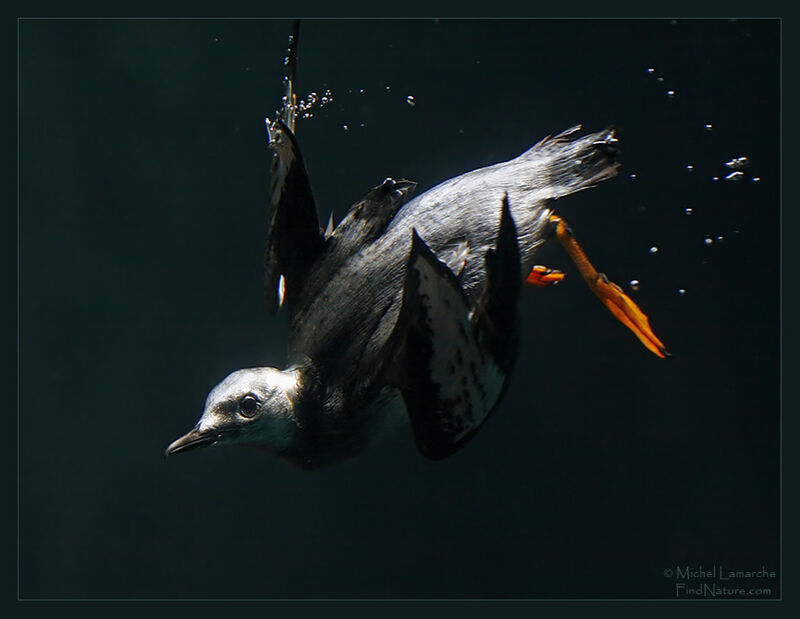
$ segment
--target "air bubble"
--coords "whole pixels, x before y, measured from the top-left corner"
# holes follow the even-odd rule
[[[737,181],[741,180],[744,176],[744,173],[740,171],[734,171],[736,172],[732,172],[726,176],[725,175],[725,180],[732,181]]]
[[[752,182],[759,182],[761,181],[761,177],[753,177],[752,180]]]
[[[688,165],[687,164],[686,169],[689,172],[693,172],[694,170],[694,166],[692,165]]]
[[[706,237],[704,240],[704,244],[708,246],[712,245],[713,243],[713,239],[709,237]]]
[[[630,179],[635,180],[637,179],[637,174],[635,173],[631,173],[629,176]]]
[[[671,99],[675,97],[675,93],[676,94],[674,90],[669,90],[666,92],[666,96]]]
[[[686,289],[682,288],[681,288],[677,290],[677,293],[682,296],[686,294]]]
[[[704,129],[707,131],[711,131],[713,129],[713,125],[709,123],[704,125]]]
[[[416,105],[416,101],[414,96],[412,95],[408,95],[406,99],[406,103],[407,102],[409,106],[413,107]]]
[[[655,73],[655,69],[653,68],[649,68],[645,71],[649,74],[653,74]]]
[[[734,170],[739,170],[749,165],[749,161],[748,157],[744,156],[739,156],[741,157],[734,158],[724,164],[727,168]]]
[[[344,131],[348,131],[349,130],[349,126],[347,124],[343,124],[345,125],[342,125],[342,127]]]
[[[659,250],[660,249],[656,246],[652,246],[649,248],[649,252],[652,254],[656,254]]]
[[[629,282],[629,284],[630,288],[634,291],[638,291],[639,289],[640,284],[639,280],[635,279],[634,279]]]
[[[693,209],[690,207],[688,207],[684,209],[684,213],[687,215],[692,215],[693,213]]]

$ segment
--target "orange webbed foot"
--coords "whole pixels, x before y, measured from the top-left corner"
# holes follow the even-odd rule
[[[547,287],[558,283],[565,278],[564,273],[556,269],[551,269],[541,265],[535,265],[526,279],[526,283],[529,285],[539,287]]]
[[[619,286],[608,279],[603,273],[599,273],[595,284],[589,286],[614,317],[631,330],[646,348],[661,358],[665,358],[671,356],[663,344],[655,334],[650,326],[648,317],[629,296],[625,294]]]

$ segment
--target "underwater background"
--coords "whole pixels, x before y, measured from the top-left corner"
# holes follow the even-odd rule
[[[233,369],[283,364],[286,344],[286,315],[267,316],[261,290],[270,158],[263,121],[279,107],[289,20],[22,20],[19,24],[19,592],[20,598],[398,598],[675,599],[703,582],[747,589],[737,600],[780,596],[779,484],[780,21],[774,20],[303,20],[299,48],[297,94],[318,93],[311,118],[299,118],[297,131],[323,224],[388,176],[414,179],[420,192],[462,172],[514,157],[544,137],[580,123],[590,132],[614,124],[620,133],[620,176],[551,205],[572,227],[592,262],[638,302],[674,357],[662,361],[647,351],[593,296],[557,243],[547,244],[538,261],[568,274],[558,287],[522,290],[520,356],[506,397],[472,441],[445,461],[431,462],[418,453],[408,427],[357,458],[321,471],[298,471],[267,454],[244,448],[212,448],[164,459],[165,446],[195,424],[209,390]],[[759,570],[762,575],[721,580],[721,574]]]

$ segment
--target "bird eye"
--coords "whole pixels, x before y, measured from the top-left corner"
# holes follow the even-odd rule
[[[256,413],[259,407],[259,403],[257,399],[253,396],[248,394],[243,397],[240,401],[239,406],[240,410],[240,414],[245,417],[253,417]]]

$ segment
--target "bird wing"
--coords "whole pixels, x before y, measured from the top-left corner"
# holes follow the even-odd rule
[[[291,131],[280,118],[270,126],[270,145],[274,151],[271,178],[271,220],[265,255],[265,290],[267,306],[270,312],[274,313],[287,301],[290,305],[300,292],[311,265],[315,262],[324,244],[324,238],[319,226],[317,211],[309,181],[298,145]]]
[[[415,182],[403,179],[386,178],[382,183],[369,191],[358,201],[351,206],[348,212],[334,230],[326,233],[326,240],[330,239],[330,243],[334,251],[342,258],[347,256],[375,240],[384,232],[396,213],[412,196],[417,186]],[[332,220],[328,228],[332,228]]]
[[[282,110],[276,113],[276,121],[266,120],[270,147],[273,152],[270,191],[270,224],[265,255],[265,292],[267,307],[270,313],[276,313],[285,301],[291,304],[299,293],[310,267],[316,260],[324,244],[324,236],[319,226],[317,210],[301,153],[294,135],[295,120],[297,111],[296,96],[294,91],[297,51],[299,36],[299,22],[294,20],[288,52],[285,62],[287,69],[285,80],[286,91]]]
[[[500,228],[495,248],[486,251],[487,285],[471,309],[454,274],[428,247],[414,230],[401,311],[395,329],[398,348],[395,382],[403,397],[418,447],[423,454],[432,459],[444,458],[459,449],[477,430],[500,400],[504,392],[516,358],[517,323],[516,318],[521,281],[516,231],[506,198],[503,204]]]

